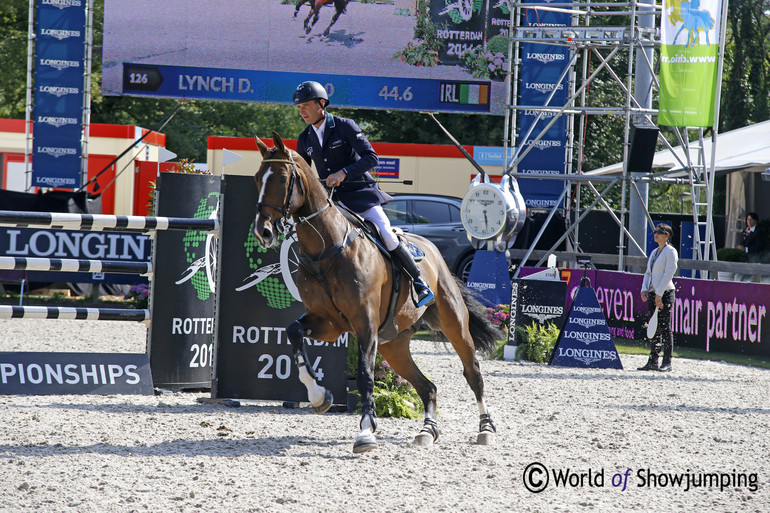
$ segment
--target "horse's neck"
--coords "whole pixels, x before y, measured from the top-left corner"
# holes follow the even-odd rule
[[[297,212],[297,217],[306,218],[328,206],[326,210],[309,220],[297,225],[298,241],[301,249],[305,254],[312,255],[318,254],[326,249],[342,242],[347,234],[349,224],[346,218],[342,215],[334,204],[329,204],[329,199],[325,189],[318,183],[310,183],[307,188],[308,193],[305,202]]]

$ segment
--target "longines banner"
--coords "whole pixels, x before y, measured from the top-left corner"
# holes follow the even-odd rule
[[[213,354],[217,237],[213,234],[195,230],[185,231],[160,231],[156,233],[151,297],[152,321],[148,345],[153,379],[156,386],[171,388],[210,388]],[[171,173],[160,173],[157,183],[156,198],[156,215],[160,216],[205,219],[218,217],[220,183],[220,176]]]
[[[682,278],[674,278],[676,296],[672,318],[672,328],[675,344],[703,349],[707,351],[737,353],[770,357],[770,285],[763,284],[728,282]],[[641,299],[640,294],[643,275],[610,271],[588,271],[587,275],[594,287],[599,302],[607,320],[609,330],[613,337],[642,340],[645,336],[643,321],[647,306]],[[573,272],[568,284],[568,304],[579,287],[581,273]],[[525,276],[540,270],[536,268],[523,268],[521,274]]]
[[[33,133],[34,137],[32,186],[76,189],[81,186],[82,124],[85,41],[85,0],[36,0],[36,15],[37,21],[36,44]]]
[[[124,262],[148,262],[151,258],[151,238],[146,234],[123,232],[96,232],[33,228],[0,227],[0,254],[6,256],[44,258],[99,260],[108,260]],[[130,274],[83,273],[48,271],[26,271],[27,278],[32,282],[47,283],[57,282],[138,284],[148,282],[146,277]]]
[[[548,105],[561,108],[570,96],[566,79],[559,83],[559,78],[571,60],[569,46],[550,45],[533,43],[522,43],[521,66],[520,106],[544,106],[550,95],[554,93]],[[539,141],[533,141],[551,120],[555,114],[540,111],[523,109],[518,111],[519,152],[531,147],[527,155],[518,163],[518,172],[536,175],[565,174],[567,142],[567,118],[562,114]],[[520,179],[519,184],[527,206],[531,208],[550,208],[555,205],[563,189],[563,182],[556,180]],[[571,24],[571,14],[551,11],[525,9],[527,26],[566,26]],[[543,0],[529,0],[526,4],[548,4]]]
[[[516,298],[511,292],[511,327],[508,338],[508,345],[518,346],[519,334],[515,328],[519,327],[524,328],[535,323],[541,324],[552,323],[561,328],[565,310],[566,283],[562,281],[532,280],[517,279],[512,281],[512,290],[517,291]]]
[[[619,369],[623,368],[605,317],[594,290],[589,285],[577,289],[556,344],[552,353],[550,361],[551,365],[586,368],[612,368]]]
[[[253,230],[257,199],[254,177],[228,175],[223,178],[221,212],[222,231],[219,244],[218,316],[215,339],[216,359],[211,397],[274,400],[307,402],[307,390],[299,380],[298,371],[294,364],[292,347],[285,329],[305,312],[294,279],[297,269],[298,246],[293,236],[283,240],[277,248],[265,250],[257,246]],[[348,335],[344,334],[333,344],[305,338],[307,352],[320,384],[331,391],[336,403],[346,403],[345,375]]]
[[[721,12],[722,8],[720,0],[703,0],[699,2],[681,2],[677,0],[664,0],[661,21],[660,92],[658,122],[662,125],[684,127],[709,127],[715,124],[715,111],[720,41]]]

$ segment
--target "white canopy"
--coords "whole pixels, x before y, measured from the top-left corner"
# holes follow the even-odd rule
[[[719,172],[746,171],[763,171],[770,166],[770,120],[718,134],[715,171]],[[681,146],[674,147],[675,154],[679,156],[679,161],[669,149],[654,153],[653,168],[668,168],[672,170],[684,169],[680,161],[686,165],[687,161],[684,157],[685,153]],[[623,165],[622,162],[584,173],[588,175],[609,175],[622,173]],[[710,159],[712,142],[710,137],[704,141],[705,158]],[[697,162],[696,151],[690,148],[691,157],[693,162]]]

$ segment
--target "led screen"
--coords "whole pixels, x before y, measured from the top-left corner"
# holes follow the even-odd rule
[[[110,94],[278,103],[290,103],[295,86],[306,79],[324,83],[333,105],[365,108],[502,114],[504,110],[508,12],[505,1],[481,0],[387,0],[370,2],[331,0],[317,10],[318,19],[314,25],[310,7],[324,0],[308,0],[296,5],[292,0],[104,0],[103,93]]]

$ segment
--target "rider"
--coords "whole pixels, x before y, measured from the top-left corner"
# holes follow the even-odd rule
[[[349,119],[331,115],[325,110],[329,103],[327,91],[319,82],[307,81],[298,85],[293,95],[293,103],[298,106],[301,117],[309,125],[297,138],[297,152],[310,164],[313,160],[320,178],[328,188],[335,187],[334,199],[377,226],[387,249],[413,279],[419,307],[429,304],[434,298],[434,294],[421,278],[418,266],[406,244],[393,233],[389,220],[381,206],[393,198],[381,191],[369,171],[378,165],[378,157],[367,139],[355,122]]]

